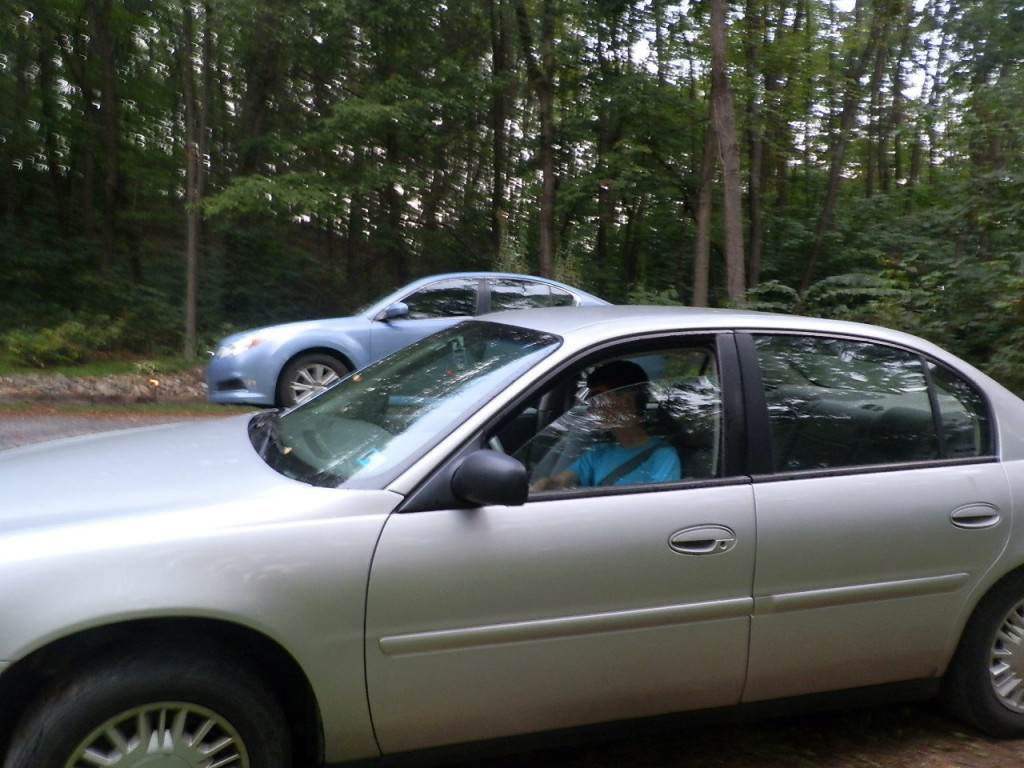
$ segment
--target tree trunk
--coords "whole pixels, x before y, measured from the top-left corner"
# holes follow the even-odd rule
[[[846,66],[844,75],[845,87],[838,127],[834,133],[830,149],[830,166],[828,183],[811,253],[806,266],[799,290],[802,295],[814,280],[825,249],[825,238],[832,226],[841,181],[846,150],[851,139],[856,117],[859,112],[863,87],[861,83],[868,65],[874,56],[876,46],[888,39],[888,30],[881,17],[881,10],[876,10],[872,23],[861,49],[853,53]],[[865,0],[857,0],[856,16],[861,17]]]
[[[111,27],[112,19],[112,0],[89,0],[88,7],[93,33],[93,45],[99,60],[100,80],[99,113],[96,119],[96,126],[99,131],[99,143],[102,149],[104,166],[100,229],[101,237],[101,272],[108,273],[112,270],[116,257],[117,212],[120,189],[119,145],[120,141],[119,108],[117,89],[118,76],[115,58],[115,44]]]
[[[184,357],[190,361],[195,359],[197,338],[197,303],[198,265],[201,246],[201,228],[202,224],[201,205],[205,192],[208,121],[212,89],[213,37],[210,4],[206,2],[203,9],[203,36],[198,58],[202,74],[199,94],[196,85],[196,57],[195,22],[192,13],[195,6],[190,0],[182,0],[181,46],[178,53],[184,105],[186,181],[186,270]]]
[[[503,0],[488,0],[492,59],[491,66],[492,87],[490,116],[492,145],[491,224],[491,264],[501,264],[507,226],[506,199],[506,182],[508,147],[507,121],[511,102],[506,16],[503,6]]]
[[[765,162],[765,146],[764,103],[755,84],[751,89],[747,110],[749,171],[748,176],[749,246],[749,257],[747,273],[747,287],[754,287],[759,281],[760,267],[763,244],[763,215],[762,200]],[[762,74],[761,48],[765,24],[764,16],[757,0],[747,0],[745,17],[748,27],[747,34],[746,63],[749,81],[754,84],[763,79],[765,95],[769,92],[768,77]]]
[[[554,106],[555,86],[554,82],[555,68],[554,35],[556,14],[553,0],[542,0],[539,47],[534,45],[530,18],[523,0],[515,0],[516,13],[522,47],[531,84],[537,95],[539,119],[539,163],[542,177],[540,203],[538,270],[541,276],[554,277],[555,237],[556,224],[555,219],[556,192]]]
[[[712,104],[712,118],[715,124],[718,138],[718,147],[723,169],[723,196],[724,242],[726,266],[726,296],[732,304],[744,304],[746,289],[745,264],[743,245],[742,206],[742,184],[740,162],[740,151],[732,96],[726,66],[726,17],[725,0],[712,0],[711,24],[712,78],[711,96]]]
[[[35,57],[30,52],[28,38],[30,31],[27,24],[17,22],[11,28],[15,38],[13,42],[14,54],[12,67],[15,79],[13,103],[7,106],[7,113],[13,125],[25,125],[30,92],[27,74],[30,70],[30,60],[38,57],[41,86],[42,108],[43,117],[47,117],[47,103],[53,100],[49,98],[52,91],[52,77],[45,37],[39,40]],[[23,224],[26,219],[22,210],[22,189],[15,170],[17,158],[27,153],[28,144],[23,138],[18,142],[16,133],[12,131],[8,139],[0,143],[0,187],[4,196],[4,221],[6,226],[13,230]],[[51,127],[48,118],[42,128],[50,136]],[[53,174],[52,158],[48,156]]]
[[[711,225],[713,202],[713,186],[718,154],[716,131],[714,121],[709,119],[706,130],[704,154],[701,168],[699,197],[696,220],[696,225],[692,305],[696,307],[707,307],[709,302],[709,286]]]
[[[239,145],[241,175],[257,173],[265,160],[262,140],[269,130],[273,99],[281,78],[281,55],[278,31],[283,0],[259,0],[258,5],[251,13],[252,24],[248,33],[249,43],[242,57],[242,71],[245,76],[244,92],[241,101],[239,128],[241,133]]]
[[[199,143],[193,56],[194,46],[194,29],[191,0],[182,0],[181,46],[178,54],[184,101],[186,188],[186,276],[184,358],[190,361],[195,358],[196,333],[196,280],[199,244],[198,207],[201,166]]]

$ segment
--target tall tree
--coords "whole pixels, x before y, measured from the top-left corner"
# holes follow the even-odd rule
[[[197,320],[198,265],[201,245],[201,204],[204,198],[206,181],[206,160],[208,153],[208,123],[213,85],[213,11],[208,0],[200,7],[202,30],[197,41],[193,12],[197,8],[191,0],[181,0],[181,36],[178,48],[178,62],[181,79],[184,109],[186,186],[185,193],[186,210],[185,291],[184,303],[185,309],[184,358],[191,361],[196,356]]]
[[[535,22],[527,9],[525,0],[514,0],[520,39],[529,81],[537,97],[539,126],[538,156],[541,178],[539,233],[539,272],[541,276],[553,277],[556,245],[556,225],[555,214],[557,181],[555,167],[555,46],[556,0],[540,0],[539,19]]]
[[[509,137],[508,124],[514,96],[514,83],[511,58],[513,49],[510,40],[512,36],[510,14],[505,0],[488,0],[489,22],[492,75],[490,117],[490,124],[492,151],[491,184],[491,264],[497,264],[502,257],[502,249],[507,241],[508,217],[506,194],[509,159]]]
[[[857,0],[853,13],[854,19],[847,29],[847,51],[845,63],[842,69],[841,103],[837,123],[829,138],[829,167],[827,187],[818,222],[813,245],[800,285],[801,293],[805,292],[817,276],[820,263],[824,256],[827,236],[832,227],[846,158],[846,151],[853,137],[858,116],[862,109],[865,87],[863,80],[878,50],[888,45],[896,23],[901,16],[901,3],[906,0]]]
[[[700,176],[698,207],[696,217],[696,227],[693,284],[691,304],[698,307],[706,307],[709,303],[711,249],[711,232],[714,196],[714,183],[717,160],[719,155],[717,129],[714,121],[709,120],[706,130],[705,147]]]
[[[88,94],[87,111],[92,115],[96,141],[101,149],[103,168],[101,207],[101,269],[108,273],[112,270],[116,257],[116,238],[121,186],[120,147],[121,138],[119,82],[114,23],[114,0],[85,0],[90,28],[90,51],[97,67],[95,90]]]
[[[711,115],[715,128],[719,158],[722,165],[724,233],[724,245],[726,265],[726,296],[732,303],[742,303],[746,292],[745,263],[743,245],[742,186],[739,141],[731,89],[726,62],[726,47],[727,25],[725,0],[711,0]]]

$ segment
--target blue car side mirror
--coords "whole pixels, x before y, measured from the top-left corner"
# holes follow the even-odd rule
[[[403,302],[397,302],[385,308],[375,319],[387,322],[409,316],[409,308],[407,304]]]

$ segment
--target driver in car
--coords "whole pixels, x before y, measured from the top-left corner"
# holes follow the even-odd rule
[[[531,490],[538,491],[578,487],[591,487],[663,483],[682,479],[682,469],[677,451],[662,439],[648,434],[643,417],[647,399],[648,377],[643,368],[633,361],[616,360],[596,368],[587,378],[589,414],[601,429],[610,434],[614,440],[591,446],[565,470],[552,477],[541,478],[531,486]]]

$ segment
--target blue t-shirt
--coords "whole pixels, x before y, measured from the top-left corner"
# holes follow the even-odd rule
[[[595,487],[617,469],[630,461],[639,454],[649,450],[651,442],[645,444],[634,448],[625,448],[616,443],[603,443],[592,447],[585,451],[569,468],[577,477],[582,487]],[[612,485],[630,485],[671,482],[682,478],[682,471],[679,457],[675,449],[656,438],[651,438],[661,444],[636,467],[614,481]]]

